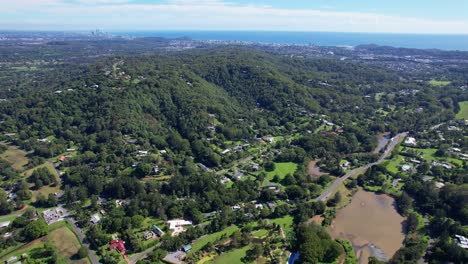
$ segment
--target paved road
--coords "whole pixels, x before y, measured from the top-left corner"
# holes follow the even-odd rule
[[[332,193],[346,180],[352,176],[360,174],[364,172],[372,166],[382,163],[391,153],[397,144],[399,144],[407,135],[407,133],[400,133],[391,139],[385,151],[379,159],[378,161],[366,165],[352,170],[347,173],[343,176],[335,181],[328,189],[315,199],[315,201],[323,201],[327,200]]]
[[[97,257],[94,251],[91,249],[89,244],[86,239],[85,235],[83,233],[82,229],[80,228],[76,225],[76,221],[71,217],[68,217],[67,220],[71,225],[74,230],[75,233],[77,234],[83,245],[87,247],[88,251],[88,255],[90,259],[92,264],[99,264],[98,258]]]

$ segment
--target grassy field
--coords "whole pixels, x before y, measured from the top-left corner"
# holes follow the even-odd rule
[[[464,102],[459,102],[460,111],[457,113],[456,117],[457,119],[461,119],[468,120],[468,101],[462,101]]]
[[[287,174],[289,173],[293,174],[296,170],[297,168],[297,164],[295,163],[290,162],[286,163],[275,163],[275,170],[270,172],[267,172],[267,176],[266,179],[270,181],[274,178],[275,175],[278,175],[280,179],[284,179]]]
[[[233,263],[244,263],[240,260],[247,255],[246,254],[247,250],[249,250],[251,246],[250,245],[239,249],[237,249],[223,253],[217,257],[213,260],[206,263],[218,264]]]
[[[21,150],[14,146],[12,146],[6,145],[7,149],[4,153],[0,154],[0,158],[1,158],[8,161],[8,162],[12,163],[12,167],[17,170],[23,170],[25,165],[29,162],[28,158],[26,157],[27,153],[25,151]]]
[[[422,154],[423,159],[429,162],[436,161],[445,161],[445,160],[456,165],[461,166],[463,165],[463,162],[460,160],[452,158],[439,157],[435,156],[435,154],[437,151],[437,149],[431,148],[427,148],[423,149],[419,148],[407,148],[414,151],[419,154]]]
[[[240,229],[236,226],[229,226],[223,230],[203,237],[195,241],[192,245],[192,249],[189,253],[190,256],[198,251],[209,242],[213,243],[216,240],[220,238],[224,235],[228,237],[233,233]]]
[[[257,238],[262,238],[266,236],[269,232],[268,230],[264,229],[259,229],[259,230],[252,232],[252,235]]]
[[[85,264],[90,262],[86,259],[76,260],[72,258],[78,251],[81,245],[76,236],[68,227],[64,226],[53,231],[48,235],[49,241],[53,243],[57,249],[60,256],[65,259],[67,263]]]
[[[293,217],[289,215],[279,218],[269,220],[270,223],[272,223],[280,225],[283,229],[286,235],[287,234],[293,231]]]
[[[33,172],[37,169],[42,167],[46,167],[56,178],[59,183],[58,185],[53,187],[49,186],[44,186],[38,190],[32,190],[32,202],[35,202],[37,198],[40,194],[45,195],[43,196],[48,197],[49,194],[59,192],[60,190],[60,179],[55,170],[55,168],[49,163],[47,162],[43,164],[32,169],[26,171],[24,174],[26,178],[30,177]]]
[[[431,80],[429,83],[430,85],[435,86],[441,87],[449,85],[452,82],[448,81],[434,80]]]
[[[403,162],[404,157],[400,155],[398,155],[392,159],[391,160],[386,162],[386,167],[388,171],[395,174],[399,172],[401,168],[401,165]]]

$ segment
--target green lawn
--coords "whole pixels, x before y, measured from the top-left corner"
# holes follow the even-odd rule
[[[284,179],[287,174],[289,173],[293,174],[296,170],[298,165],[295,163],[290,162],[286,163],[275,163],[275,170],[270,172],[267,172],[267,175],[266,180],[270,181],[275,177],[273,176],[277,175],[281,178],[279,179]]]
[[[437,86],[441,87],[449,85],[452,82],[448,81],[434,80],[432,80],[428,83],[433,86]]]
[[[401,167],[401,165],[403,162],[404,157],[400,155],[398,155],[391,160],[387,162],[386,167],[388,171],[395,174],[399,172]]]
[[[452,158],[444,157],[439,157],[435,156],[435,154],[437,151],[437,149],[431,148],[424,148],[426,149],[418,148],[406,148],[412,150],[419,154],[422,154],[423,159],[429,162],[436,161],[447,161],[462,167],[463,163],[461,160]]]
[[[228,227],[223,230],[203,237],[195,241],[192,245],[192,249],[189,253],[190,256],[198,251],[209,242],[213,243],[216,240],[220,238],[224,235],[228,237],[240,228],[234,225]]]
[[[268,230],[264,229],[259,229],[259,230],[252,232],[252,235],[257,238],[262,238],[266,236],[269,232]]]
[[[239,249],[232,250],[227,252],[225,252],[220,255],[213,260],[207,263],[219,264],[234,263],[244,263],[240,260],[247,255],[246,254],[247,250],[249,250],[251,246],[250,245]]]
[[[286,235],[287,234],[293,231],[293,217],[289,215],[286,215],[285,217],[279,218],[269,220],[270,223],[274,223],[280,225],[283,229]]]
[[[457,119],[461,119],[468,120],[468,101],[462,101],[464,102],[459,102],[460,111],[457,113],[456,117]]]

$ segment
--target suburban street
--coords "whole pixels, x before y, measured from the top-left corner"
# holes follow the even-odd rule
[[[327,200],[330,196],[344,181],[353,176],[360,174],[364,172],[371,167],[378,164],[382,163],[391,153],[397,144],[398,145],[407,135],[406,131],[405,133],[401,133],[392,138],[385,151],[381,156],[378,161],[366,165],[352,170],[347,173],[343,176],[339,178],[324,192],[320,196],[315,199],[315,201],[323,201]]]
[[[85,235],[82,230],[83,229],[79,228],[76,224],[76,222],[72,217],[68,217],[67,220],[71,225],[75,233],[76,233],[83,245],[87,247],[88,251],[88,255],[90,259],[92,264],[99,264],[98,258],[97,257],[94,251],[90,248],[90,244],[87,241]]]

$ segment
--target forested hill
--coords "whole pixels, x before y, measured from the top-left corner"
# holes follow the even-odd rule
[[[33,82],[5,93],[11,98],[0,104],[1,131],[19,134],[19,144],[27,149],[38,148],[30,139],[53,136],[83,144],[83,149],[93,149],[95,144],[119,139],[124,135],[131,135],[160,149],[170,145],[174,150],[190,152],[190,145],[187,140],[205,140],[209,135],[211,125],[228,140],[251,139],[274,133],[276,127],[285,126],[304,131],[312,131],[318,127],[314,123],[299,128],[298,121],[302,116],[327,115],[328,120],[345,128],[360,140],[360,144],[350,148],[349,153],[369,150],[372,146],[373,134],[384,131],[399,131],[415,129],[431,123],[436,123],[453,114],[454,105],[451,97],[445,97],[439,90],[424,83],[402,80],[395,74],[366,66],[330,59],[308,59],[269,55],[261,52],[235,48],[216,49],[192,51],[167,55],[128,56],[111,56],[87,67],[68,65],[54,71],[45,72]],[[417,114],[412,110],[423,106],[428,110]],[[383,115],[375,113],[382,110],[391,113]],[[212,155],[200,151],[199,155]],[[57,152],[52,148],[44,151]]]

